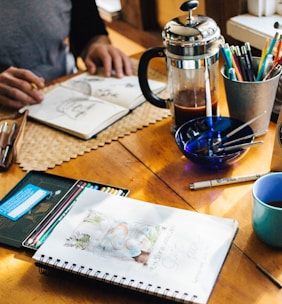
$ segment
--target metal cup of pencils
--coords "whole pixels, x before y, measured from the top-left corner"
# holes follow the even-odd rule
[[[227,43],[222,49],[222,53],[226,61],[224,67],[220,70],[224,80],[225,90],[229,112],[229,116],[246,122],[255,117],[259,117],[250,125],[256,137],[264,134],[267,132],[274,103],[275,98],[282,69],[280,63],[282,62],[278,59],[274,60],[272,53],[273,47],[266,52],[264,56],[260,57],[253,57],[250,51],[250,47],[248,43],[241,47],[235,46],[229,46]]]

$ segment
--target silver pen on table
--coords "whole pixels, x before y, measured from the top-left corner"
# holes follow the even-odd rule
[[[190,189],[193,190],[197,190],[219,186],[231,184],[240,183],[250,181],[254,181],[265,174],[266,173],[262,174],[257,174],[245,176],[232,177],[228,178],[221,178],[212,180],[208,180],[204,181],[196,182],[190,184]]]

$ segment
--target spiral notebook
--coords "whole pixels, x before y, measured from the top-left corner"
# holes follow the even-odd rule
[[[207,303],[229,250],[238,228],[237,222],[232,219],[222,218],[175,208],[158,205],[125,197],[120,197],[86,188],[79,196],[70,212],[58,225],[46,241],[36,252],[33,257],[40,269],[58,269],[123,287],[184,303]]]

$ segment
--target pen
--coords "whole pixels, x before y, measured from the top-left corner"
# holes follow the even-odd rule
[[[245,69],[248,82],[249,81],[254,81],[255,79],[253,73],[252,66],[248,56],[247,51],[245,46],[243,46],[241,47],[242,53],[242,55],[244,59],[245,65]]]
[[[8,158],[9,153],[13,145],[14,140],[15,140],[17,128],[17,124],[15,123],[13,123],[11,130],[9,134],[7,144],[5,148],[4,155],[2,160],[2,164],[6,165],[6,162]]]
[[[256,267],[271,280],[274,284],[280,288],[282,288],[282,283],[280,282],[272,275],[265,269],[260,265],[258,264],[257,263]]]
[[[2,151],[6,144],[6,142],[7,138],[6,138],[8,130],[8,123],[6,122],[1,126],[0,139],[0,156],[2,155]]]
[[[253,174],[255,175],[241,176],[237,177],[223,178],[212,180],[203,181],[199,182],[195,182],[190,184],[190,189],[193,190],[197,190],[219,186],[232,184],[245,182],[250,181],[254,181],[260,177],[264,175],[265,174]]]
[[[239,46],[236,46],[235,48],[235,52],[238,59],[239,64],[241,69],[243,80],[248,80],[246,75],[245,68],[245,64],[244,59],[241,54],[241,52]]]
[[[251,47],[249,42],[247,42],[246,41],[245,46],[247,53],[247,55],[249,59],[251,66],[252,71],[254,74],[253,65],[253,59]]]
[[[280,72],[281,74],[282,66],[278,63],[277,63],[273,66],[272,67],[264,77],[263,80],[264,81],[271,78],[277,76]]]

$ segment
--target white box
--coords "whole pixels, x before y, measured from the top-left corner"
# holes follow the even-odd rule
[[[248,10],[249,13],[251,14],[259,17],[264,16],[270,16],[274,14],[275,14],[278,2],[278,0],[248,0],[247,4]]]
[[[270,16],[274,14],[275,14],[277,6],[277,0],[264,0],[265,4],[264,5],[265,9],[264,14],[266,16]]]
[[[248,0],[247,4],[248,10],[249,13],[256,16],[260,17],[263,16],[264,10],[264,5],[265,1],[263,0]]]

